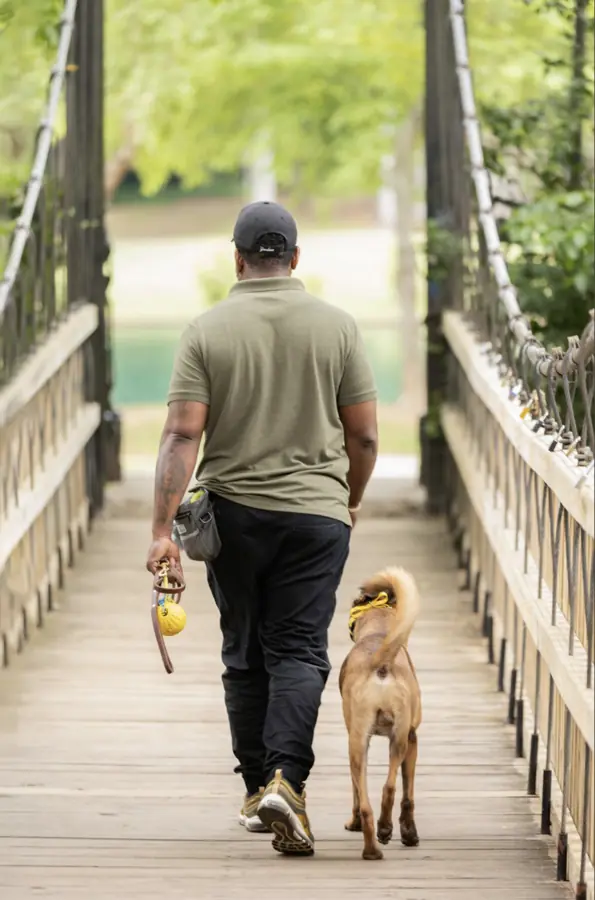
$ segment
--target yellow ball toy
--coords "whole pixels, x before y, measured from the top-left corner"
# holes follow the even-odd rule
[[[162,603],[159,603],[157,611],[159,626],[162,635],[167,636],[172,636],[181,632],[184,628],[186,624],[186,614],[183,608],[179,604],[172,600],[166,600]]]

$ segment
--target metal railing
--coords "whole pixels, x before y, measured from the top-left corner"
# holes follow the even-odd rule
[[[450,21],[461,117],[466,139],[468,175],[458,184],[463,244],[463,289],[456,292],[453,300],[487,341],[486,351],[510,390],[511,399],[518,398],[534,421],[534,431],[554,436],[553,449],[559,446],[568,454],[574,452],[579,465],[591,465],[595,448],[595,435],[592,412],[595,387],[595,322],[586,320],[582,337],[568,337],[568,349],[550,353],[535,336],[518,303],[516,290],[512,285],[495,218],[489,176],[485,164],[468,56],[463,0],[450,2]],[[578,393],[581,399],[579,420],[575,398]],[[556,390],[560,381],[563,391]]]
[[[427,6],[427,107],[429,299],[428,401],[437,408],[445,440],[426,460],[427,488],[435,493],[434,506],[447,509],[468,591],[488,645],[488,662],[496,664],[498,689],[509,693],[508,722],[515,726],[517,757],[528,757],[528,793],[542,795],[542,833],[557,832],[559,880],[573,880],[578,897],[586,897],[595,856],[592,820],[594,715],[593,668],[595,584],[594,546],[595,540],[593,399],[595,391],[595,324],[586,310],[584,334],[569,339],[565,350],[549,352],[534,335],[519,306],[502,249],[483,152],[468,55],[462,0],[428,0]]]
[[[19,649],[33,626],[40,624],[86,531],[90,514],[101,507],[110,458],[117,460],[117,439],[109,435],[111,374],[104,266],[109,253],[104,228],[103,168],[103,0],[88,3],[66,0],[61,18],[56,62],[50,73],[47,102],[38,130],[34,159],[20,214],[15,222],[0,290],[0,665]]]

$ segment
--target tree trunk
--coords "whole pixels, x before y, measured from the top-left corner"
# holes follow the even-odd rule
[[[421,110],[416,107],[398,129],[395,145],[395,187],[397,199],[396,242],[396,281],[395,285],[400,314],[400,336],[402,375],[402,392],[398,405],[413,418],[417,418],[424,411],[425,385],[420,343],[420,328],[416,311],[416,257],[414,241],[415,224],[415,147],[420,121]]]
[[[277,185],[274,154],[271,149],[269,136],[267,132],[263,131],[255,139],[246,156],[247,169],[246,174],[246,190],[250,202],[265,201],[275,202],[277,198]]]
[[[274,162],[272,154],[268,153],[264,153],[255,160],[250,167],[248,175],[249,195],[250,202],[265,201],[277,202],[277,185],[274,167]]]
[[[395,231],[397,222],[397,206],[395,184],[395,153],[383,156],[380,163],[380,169],[381,185],[377,193],[377,219],[379,226]]]
[[[133,143],[131,142],[120,149],[105,165],[104,178],[104,192],[106,205],[111,202],[119,186],[126,176],[132,166],[134,151]]]

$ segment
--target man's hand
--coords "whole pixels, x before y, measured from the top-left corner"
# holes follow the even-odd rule
[[[359,509],[355,509],[351,510],[350,508],[349,512],[351,520],[352,526],[352,528],[354,528],[357,522],[358,515]]]
[[[147,558],[146,567],[152,574],[156,573],[160,566],[164,561],[168,562],[171,568],[177,569],[182,574],[182,568],[179,547],[170,539],[166,537],[161,537],[154,540],[150,546]]]
[[[152,528],[153,540],[147,557],[146,568],[155,575],[161,562],[166,561],[181,573],[180,552],[178,546],[170,538],[174,518],[191,478],[196,462],[199,447],[208,412],[208,405],[192,401],[174,401],[169,404],[168,416],[161,440],[155,478],[155,497]]]

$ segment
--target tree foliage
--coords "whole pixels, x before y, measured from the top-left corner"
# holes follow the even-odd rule
[[[235,171],[265,141],[273,153],[280,183],[328,194],[377,186],[379,157],[393,150],[394,127],[421,101],[423,89],[423,3],[406,0],[212,0],[106,0],[106,134],[108,162],[120,152],[140,173],[146,193],[157,191],[175,170],[190,188],[203,182],[214,171]],[[521,0],[475,0],[469,7],[471,44],[477,86],[482,96],[518,100],[538,96],[542,78],[534,61],[543,47],[554,56],[560,47],[560,24],[551,10],[535,17]],[[25,3],[0,1],[0,10],[8,10],[14,40],[3,42],[6,53],[0,54],[0,73],[6,99],[0,106],[0,131],[20,135],[15,148],[0,147],[0,156],[14,164],[26,156],[42,103],[61,0],[29,0]]]
[[[58,27],[62,6],[61,0],[0,0],[0,197],[9,194],[27,178],[32,149],[43,106],[58,36]]]
[[[545,195],[534,203],[518,211],[512,218],[507,230],[509,261],[512,281],[519,289],[522,306],[529,314],[535,334],[550,345],[564,346],[569,335],[581,334],[588,320],[589,311],[595,304],[595,244],[593,226],[595,212],[593,191]]]
[[[106,0],[106,137],[108,161],[122,150],[141,175],[145,192],[156,192],[175,170],[189,187],[198,185],[214,172],[229,172],[246,162],[264,140],[273,151],[281,183],[332,192],[376,183],[379,156],[390,148],[392,134],[382,125],[395,124],[421,95],[423,38],[421,6],[408,0],[319,0],[142,0]],[[0,135],[11,136],[0,145],[1,169],[22,178],[22,163],[28,161],[51,64],[61,0],[30,0],[23,4],[0,2],[0,23],[5,23],[0,68],[3,98],[0,104]]]
[[[123,167],[134,164],[146,193],[156,192],[175,171],[188,187],[200,185],[215,172],[234,172],[264,145],[273,150],[280,184],[321,195],[371,189],[377,186],[379,158],[395,148],[395,129],[421,101],[423,92],[423,4],[404,0],[195,0],[106,0],[106,134],[108,163],[122,153]],[[495,171],[510,171],[511,164],[532,199],[532,206],[513,215],[507,226],[511,259],[523,303],[528,312],[552,323],[552,341],[560,320],[552,305],[578,310],[593,302],[593,283],[587,271],[591,251],[586,229],[592,206],[592,78],[592,0],[476,0],[468,5],[469,38],[475,86],[493,146],[488,162]],[[62,0],[0,0],[0,196],[25,180],[54,53]],[[588,32],[583,77],[576,79],[575,11],[580,2],[587,3]],[[585,135],[580,185],[570,185],[571,137],[578,117]]]
[[[108,0],[108,146],[112,152],[132,139],[135,165],[148,192],[156,191],[174,169],[191,186],[197,185],[213,171],[235,170],[264,139],[274,154],[277,176],[283,185],[331,193],[377,187],[379,158],[394,149],[394,127],[406,118],[423,97],[423,3],[410,0],[224,0],[169,0],[156,4],[154,0]],[[561,51],[564,39],[558,19],[551,13],[536,17],[521,0],[475,0],[469,7],[473,61],[480,96],[503,102],[538,97],[543,84],[538,55],[546,50],[553,56]]]
[[[405,0],[377,0],[373,2],[289,0],[196,0],[192,3],[170,0],[166,8],[150,0],[140,4],[125,0],[108,0],[108,147],[113,151],[132,136],[135,165],[148,192],[158,189],[174,169],[191,186],[198,184],[213,170],[230,171],[245,162],[251,150],[258,153],[258,141],[265,140],[273,152],[280,182],[330,190],[376,180],[379,155],[390,143],[390,136],[382,131],[382,124],[395,122],[421,92],[422,56],[421,9]]]
[[[475,93],[481,102],[506,109],[539,98],[543,91],[543,59],[560,57],[567,48],[564,24],[551,8],[543,9],[538,16],[532,0],[505,0],[499,3],[494,0],[475,0],[466,4],[466,14],[469,37],[470,60],[473,72]]]
[[[540,95],[511,106],[484,105],[484,121],[495,140],[487,159],[493,171],[515,175],[529,196],[529,204],[513,212],[503,231],[513,280],[518,289],[520,304],[531,318],[537,333],[550,345],[563,345],[567,336],[581,333],[588,319],[589,309],[595,305],[593,217],[594,213],[593,130],[593,22],[594,6],[592,0],[534,0],[529,4],[536,19],[546,16],[557,23],[562,41],[556,56],[544,52],[541,68],[542,88]]]

